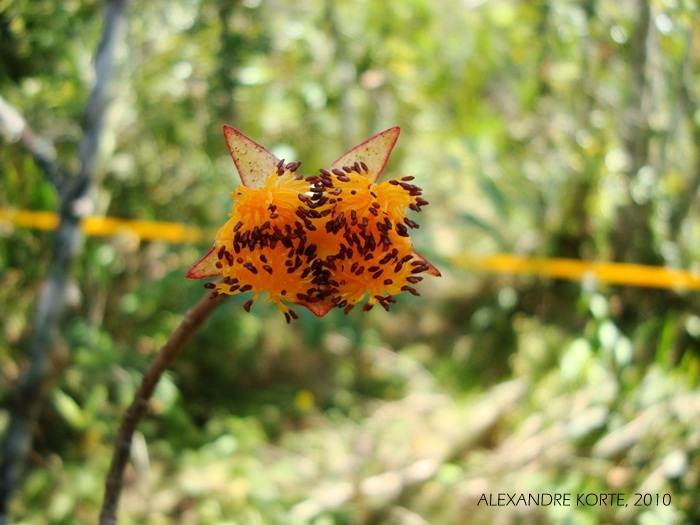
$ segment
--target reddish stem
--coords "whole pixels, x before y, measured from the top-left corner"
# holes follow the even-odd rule
[[[115,439],[114,453],[105,484],[105,494],[99,521],[100,525],[117,525],[116,514],[118,503],[124,483],[123,478],[125,469],[129,459],[133,435],[138,424],[147,411],[150,398],[163,373],[175,360],[185,343],[196,331],[209,316],[225,299],[228,295],[221,295],[211,298],[211,292],[207,292],[206,296],[187,312],[179,325],[154,358],[144,376],[132,402],[125,413]]]

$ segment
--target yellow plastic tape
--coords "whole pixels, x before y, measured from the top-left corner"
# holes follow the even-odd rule
[[[623,263],[593,262],[561,258],[534,258],[509,254],[502,254],[487,256],[465,255],[450,258],[451,263],[460,268],[500,273],[537,275],[547,277],[574,280],[593,278],[600,282],[630,286],[675,289],[700,290],[700,270],[692,271]],[[134,220],[105,217],[86,217],[82,221],[81,225],[86,234],[99,236],[116,235],[134,235],[143,240],[155,240],[173,243],[190,243],[206,240],[207,236],[199,228],[172,222]],[[47,230],[55,229],[60,221],[56,213],[9,209],[0,209],[0,221],[5,221],[20,227]]]
[[[196,242],[204,239],[203,232],[199,228],[172,222],[134,220],[91,216],[84,218],[81,222],[81,226],[86,234],[99,236],[116,235],[134,235],[143,240],[156,240],[174,243],[187,243]],[[58,226],[59,218],[56,213],[8,209],[0,209],[0,219],[21,227],[48,230],[54,229]]]
[[[700,271],[692,271],[634,264],[603,262],[588,262],[575,259],[557,258],[533,258],[508,254],[499,254],[482,257],[463,255],[452,258],[451,261],[454,265],[462,268],[500,273],[521,274],[530,274],[560,279],[579,280],[586,278],[593,278],[600,282],[641,287],[700,290]]]

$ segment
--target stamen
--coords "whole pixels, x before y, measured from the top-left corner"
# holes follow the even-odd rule
[[[405,225],[403,224],[397,224],[395,228],[398,234],[403,237],[409,237],[408,231]]]
[[[391,253],[387,253],[383,258],[378,261],[380,265],[381,264],[385,264],[389,262],[390,260],[394,258],[394,257]]]

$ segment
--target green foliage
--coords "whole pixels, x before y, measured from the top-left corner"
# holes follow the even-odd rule
[[[225,219],[237,177],[220,132],[223,124],[233,125],[290,161],[302,158],[307,175],[328,164],[348,147],[388,126],[400,125],[403,133],[386,171],[415,177],[431,204],[421,216],[416,246],[441,269],[443,278],[421,282],[422,298],[401,297],[391,312],[332,312],[320,321],[306,311],[289,327],[274,306],[259,301],[247,315],[238,296],[220,308],[191,342],[159,386],[137,437],[121,509],[122,523],[332,524],[391,523],[686,523],[697,521],[700,352],[700,320],[696,293],[468,273],[449,264],[454,254],[507,252],[695,268],[699,258],[697,192],[700,130],[696,6],[691,2],[653,1],[646,29],[633,2],[332,1],[180,0],[131,4],[126,40],[120,47],[109,121],[102,145],[96,213],[118,217],[181,221],[215,232]],[[17,523],[94,523],[117,424],[151,358],[204,289],[183,274],[211,245],[174,246],[117,236],[89,239],[74,272],[74,305],[54,355],[55,377],[39,422],[31,467],[13,508]],[[82,114],[92,79],[92,60],[102,27],[102,3],[46,0],[0,1],[0,89],[37,132],[52,140],[64,165],[75,170]],[[4,405],[26,357],[23,352],[53,241],[52,234],[0,224],[0,396]],[[606,492],[672,494],[672,504],[621,508],[486,508],[477,505],[481,493]],[[52,188],[20,145],[3,142],[0,152],[0,207],[54,211],[58,203]],[[646,62],[640,63],[639,35],[645,36]]]

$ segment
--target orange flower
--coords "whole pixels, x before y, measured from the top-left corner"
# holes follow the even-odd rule
[[[422,273],[439,276],[440,272],[414,250],[408,231],[419,226],[407,216],[408,208],[418,212],[428,203],[421,197],[422,190],[409,182],[413,177],[376,183],[399,136],[399,128],[395,127],[378,134],[347,152],[320,174],[305,178],[297,174],[300,162],[285,164],[264,148],[233,128],[224,126],[224,136],[243,183],[231,195],[233,202],[230,218],[217,234],[214,247],[186,273],[187,278],[197,279],[220,276],[222,281],[204,285],[218,293],[233,294],[250,291],[255,295],[244,305],[247,311],[263,290],[283,312],[288,322],[297,316],[288,303],[304,305],[320,318],[335,306],[347,312],[369,295],[364,309],[369,310],[377,303],[388,310],[396,295],[404,291],[419,295],[412,285],[422,280]]]

